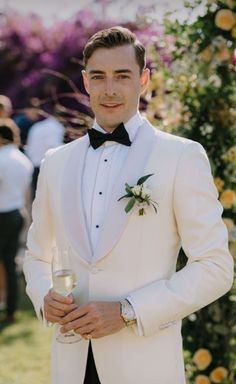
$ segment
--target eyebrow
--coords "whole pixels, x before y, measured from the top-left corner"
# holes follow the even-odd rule
[[[119,70],[116,70],[113,72],[117,74],[122,73],[127,73],[132,74],[132,71],[129,69],[117,69]],[[87,72],[91,75],[96,74],[105,74],[105,71],[100,70],[96,70],[97,69],[93,70],[89,70],[89,72]]]

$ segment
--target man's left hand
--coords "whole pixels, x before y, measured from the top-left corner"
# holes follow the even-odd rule
[[[125,327],[125,323],[120,315],[120,302],[91,302],[87,304],[78,307],[65,316],[60,322],[62,326],[60,330],[63,333],[72,330],[79,334],[86,339],[88,335],[93,338],[99,338],[116,332]]]

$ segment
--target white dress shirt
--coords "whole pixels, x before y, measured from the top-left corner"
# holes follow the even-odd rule
[[[28,138],[27,140],[25,152],[32,162],[35,167],[39,167],[43,158],[48,149],[54,148],[63,144],[64,130],[64,126],[54,117],[51,116],[46,119],[33,124],[29,132]]]
[[[89,148],[86,156],[85,165],[82,182],[82,191],[85,215],[87,227],[93,251],[96,247],[107,208],[112,189],[122,167],[125,166],[125,161],[129,151],[130,147],[111,141],[107,141],[97,149],[94,149],[91,145]],[[139,127],[139,126],[143,124],[143,119],[138,111],[125,125],[125,127],[129,135],[131,143],[133,141]],[[104,133],[107,133],[95,121],[94,128],[95,129]]]
[[[33,170],[33,167],[29,159],[13,144],[8,144],[0,147],[0,212],[6,212],[14,210],[23,208],[25,204],[25,193],[27,189],[31,182],[31,178]]]

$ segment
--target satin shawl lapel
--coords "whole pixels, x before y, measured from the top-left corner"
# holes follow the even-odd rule
[[[82,178],[84,166],[84,163],[89,144],[88,136],[87,135],[79,139],[77,144],[73,149],[67,160],[63,173],[62,182],[61,202],[62,208],[62,214],[66,233],[72,246],[84,260],[88,261],[92,259],[92,254],[90,242],[85,219],[82,196]]]
[[[95,250],[94,259],[96,260],[100,259],[110,252],[120,238],[131,215],[126,213],[124,209],[127,202],[126,198],[118,202],[118,199],[125,194],[125,185],[126,181],[130,185],[136,184],[138,179],[142,176],[147,162],[155,142],[155,130],[146,120],[139,128],[136,136],[130,148],[130,151],[123,170],[116,182],[111,195],[106,217],[105,217],[98,243],[97,249]]]

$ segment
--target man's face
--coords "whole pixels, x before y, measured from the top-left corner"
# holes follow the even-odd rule
[[[90,102],[98,124],[108,131],[112,131],[118,125],[122,122],[127,122],[136,112],[138,108],[139,100],[141,94],[145,89],[149,79],[149,70],[146,68],[140,76],[140,68],[136,60],[133,46],[129,45],[122,46],[109,49],[105,48],[99,48],[94,52],[88,61],[86,69],[83,73],[84,84],[86,89],[90,96]]]

